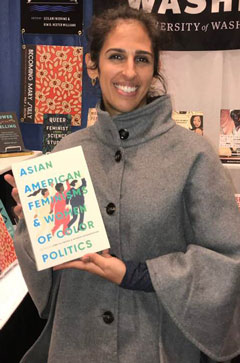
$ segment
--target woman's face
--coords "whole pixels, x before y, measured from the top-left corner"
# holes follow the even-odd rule
[[[50,194],[48,190],[47,189],[44,193],[44,198],[47,198],[49,195]]]
[[[195,116],[193,120],[193,123],[196,128],[200,127],[201,125],[201,120],[200,116]]]
[[[153,78],[154,62],[154,57],[150,39],[144,28],[140,22],[134,20],[128,21],[120,20],[115,28],[110,32],[105,41],[100,53],[98,75],[104,104],[106,109],[111,116],[134,110],[146,104],[147,94]]]

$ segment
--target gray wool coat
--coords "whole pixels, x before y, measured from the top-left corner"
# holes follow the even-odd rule
[[[155,291],[151,293],[126,290],[97,276],[78,270],[53,271],[49,269],[37,273],[24,220],[18,224],[15,240],[15,245],[20,265],[31,295],[41,316],[49,319],[40,337],[21,361],[27,363],[194,363],[205,361],[226,361],[240,352],[240,217],[231,183],[216,155],[205,138],[176,125],[171,119],[171,104],[169,96],[163,96],[140,109],[111,118],[108,113],[98,109],[99,121],[93,126],[65,137],[56,147],[56,151],[82,144],[111,245],[111,253],[125,260],[146,261]],[[111,201],[117,208],[113,215],[107,214],[106,207]],[[201,351],[211,358],[203,360]]]

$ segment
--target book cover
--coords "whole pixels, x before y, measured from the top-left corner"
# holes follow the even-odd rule
[[[179,125],[200,135],[203,135],[203,114],[202,112],[190,111],[173,111],[172,113],[172,117],[175,122]]]
[[[240,212],[240,194],[235,194],[235,198]]]
[[[82,83],[83,48],[75,46],[61,46],[39,45],[23,45],[22,53],[21,88],[21,121],[31,123],[43,124],[44,114],[70,114],[72,117],[72,126],[81,126]]]
[[[0,213],[0,277],[4,276],[7,271],[14,265],[17,263],[17,259],[14,247],[13,240],[4,222],[2,215]]]
[[[59,114],[44,114],[43,135],[43,146],[42,150],[44,154],[48,152],[51,152],[53,149],[62,138],[67,135],[71,133],[71,115]]]
[[[233,110],[229,109],[222,109],[220,112],[220,130],[219,149],[219,153],[220,159],[222,163],[239,164],[240,162],[240,110],[234,109]]]
[[[0,213],[6,226],[9,233],[12,238],[14,237],[14,229],[13,225],[9,216],[1,199],[0,200]]]
[[[82,31],[83,13],[83,1],[75,0],[53,0],[49,1],[43,0],[21,0],[21,25],[22,33],[55,34],[76,34],[81,35]]]
[[[89,127],[95,124],[95,123],[98,119],[97,112],[96,108],[89,108],[88,111],[87,126],[88,127]]]
[[[100,251],[109,248],[109,243],[89,172],[81,145],[70,149],[50,154],[46,154],[37,158],[18,163],[13,164],[12,168],[18,189],[21,202],[36,261],[37,269],[42,270],[70,260],[76,259],[88,253]]]
[[[0,157],[7,157],[13,155],[22,155],[28,153],[32,152],[25,149],[17,117],[15,112],[0,112]]]

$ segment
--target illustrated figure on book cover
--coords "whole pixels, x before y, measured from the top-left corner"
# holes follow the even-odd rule
[[[80,184],[78,180],[73,180],[70,184],[72,188],[70,190],[71,192],[70,197],[68,194],[66,203],[68,206],[69,202],[72,208],[72,213],[73,217],[72,218],[68,224],[68,228],[69,228],[74,224],[77,219],[79,210],[79,214],[78,229],[80,229],[83,222],[84,216],[84,209],[85,211],[84,204],[84,195],[83,191],[87,184],[85,178],[82,179],[82,183],[81,187]]]
[[[63,226],[63,233],[65,233],[66,229],[67,229],[70,218],[69,214],[65,212],[67,211],[66,204],[67,193],[70,189],[70,185],[68,179],[66,182],[67,187],[68,188],[64,189],[64,184],[62,183],[57,183],[55,187],[56,191],[56,193],[52,200],[50,207],[51,209],[50,213],[54,213],[54,220],[55,224],[52,230],[52,235],[54,235],[56,231],[61,227],[59,226]]]

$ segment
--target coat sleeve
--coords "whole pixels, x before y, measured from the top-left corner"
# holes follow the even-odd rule
[[[227,360],[240,353],[240,214],[235,201],[230,179],[213,151],[209,150],[198,154],[188,176],[183,193],[187,221],[184,229],[191,229],[191,241],[186,237],[186,243],[187,247],[184,253],[180,252],[170,253],[147,261],[152,282],[158,298],[176,324],[187,338],[211,358],[218,361]]]
[[[37,271],[33,253],[26,225],[24,219],[21,219],[18,224],[14,237],[14,243],[16,252],[22,273],[28,288],[30,296],[32,297],[33,301],[37,308],[40,316],[43,318],[47,318],[50,307],[51,298],[53,281],[55,281],[56,276],[52,271],[52,269],[48,269],[40,271]]]

